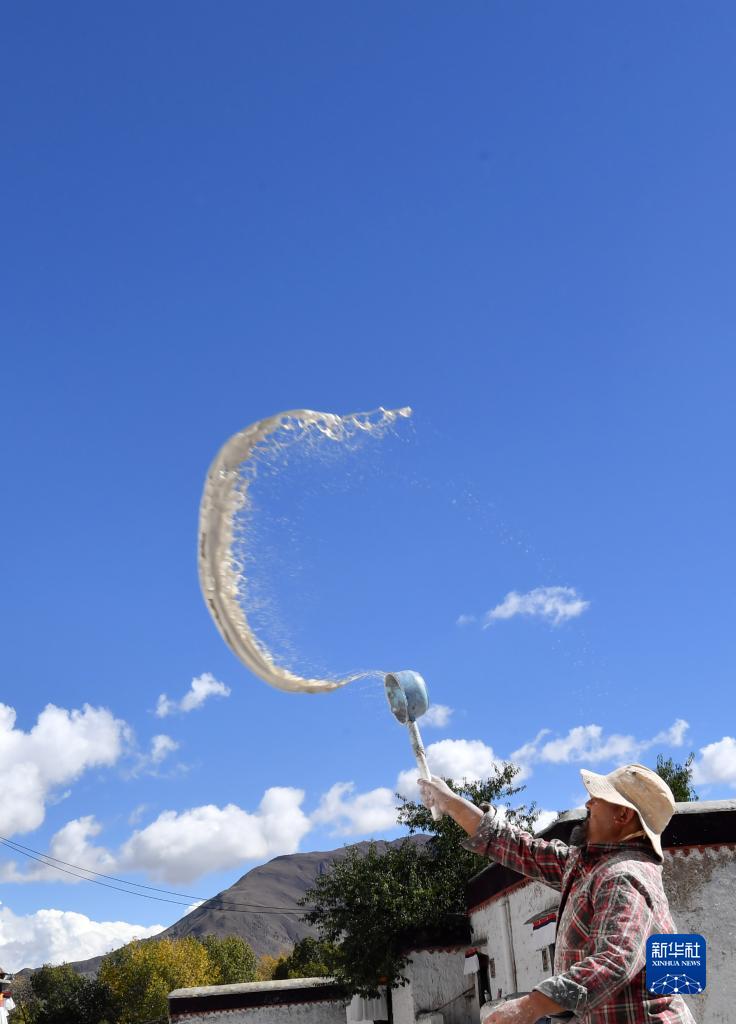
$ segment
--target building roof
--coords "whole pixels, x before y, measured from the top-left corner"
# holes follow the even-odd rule
[[[214,1012],[257,1007],[340,1001],[345,1003],[349,1001],[342,987],[332,978],[318,978],[296,979],[177,989],[171,992],[168,997],[170,1019],[176,1020],[194,1013]]]
[[[673,817],[662,835],[662,842],[665,852],[682,848],[721,845],[736,845],[736,799],[715,801],[697,801],[676,803]],[[522,875],[497,863],[492,863],[469,881],[466,893],[467,907],[471,909],[493,896],[522,881]],[[556,820],[536,834],[539,838],[569,841],[572,828],[587,816],[584,807],[561,812]]]
[[[185,988],[175,990],[170,993],[169,998],[177,997],[216,994],[238,994],[271,993],[284,991],[299,990],[305,988],[319,988],[334,984],[334,979],[330,977],[286,979],[253,982]]]

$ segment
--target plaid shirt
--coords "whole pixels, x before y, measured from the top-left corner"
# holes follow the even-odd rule
[[[583,847],[570,847],[558,840],[544,841],[497,817],[492,809],[481,821],[476,833],[462,845],[526,876],[538,879],[562,894],[558,911],[554,975],[535,987],[586,1024],[694,1024],[694,1018],[681,996],[655,995],[646,990],[645,977],[646,940],[650,934],[676,932],[662,884],[662,867],[647,840],[633,840],[620,844],[589,844]]]

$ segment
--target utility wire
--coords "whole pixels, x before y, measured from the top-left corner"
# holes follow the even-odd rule
[[[0,843],[12,850],[45,866],[85,881],[118,891],[161,902],[185,906],[189,906],[191,902],[218,903],[218,896],[205,898],[178,893],[126,880],[54,858],[0,836]],[[248,912],[258,914],[306,914],[310,908],[282,907],[222,900],[213,909],[231,912]],[[153,895],[148,892],[139,892],[132,888],[124,888],[110,882],[120,882],[127,886],[136,887],[173,896],[183,897],[186,901]],[[87,875],[98,876],[92,878]]]
[[[151,886],[103,873],[62,860],[4,837],[0,836],[1,841],[21,852],[25,852],[38,855],[49,861],[86,872],[91,874],[128,885],[183,898],[191,901],[203,898]]]
[[[0,841],[16,851],[25,855],[35,855],[43,859],[42,863],[49,861],[54,862],[46,865],[50,867],[61,865],[116,882],[165,894],[169,896],[177,896],[190,902],[197,901],[208,902],[218,897],[200,897],[168,890],[151,886],[103,873],[78,865],[55,858],[48,854],[25,846],[13,840],[0,836]],[[225,901],[235,906],[277,911],[296,910],[293,906],[289,908],[270,905],[264,905],[252,903],[243,903],[236,901]]]

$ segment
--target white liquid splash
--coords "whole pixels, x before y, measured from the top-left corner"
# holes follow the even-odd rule
[[[245,581],[245,569],[235,550],[237,520],[250,508],[249,490],[257,474],[258,461],[272,452],[297,444],[307,444],[323,438],[336,443],[346,442],[363,433],[379,437],[398,421],[411,415],[411,409],[386,410],[382,408],[370,413],[357,413],[344,416],[307,410],[292,410],[258,421],[230,438],[221,449],[209,469],[200,507],[198,556],[200,584],[206,604],[225,642],[246,667],[270,685],[285,691],[315,693],[336,689],[367,674],[361,673],[338,679],[320,678],[304,678],[286,668],[276,664],[270,651],[251,629],[242,601]]]

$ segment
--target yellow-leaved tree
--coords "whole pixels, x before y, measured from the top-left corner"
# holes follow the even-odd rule
[[[212,984],[219,973],[212,963],[204,945],[194,938],[135,941],[108,955],[101,964],[98,976],[120,999],[120,1024],[138,1024],[142,1022],[168,1018],[168,993],[174,989]]]
[[[273,979],[275,970],[283,963],[288,955],[288,951],[282,951],[278,956],[274,956],[267,954],[262,955],[258,960],[256,975],[256,980],[261,981],[269,981]]]

